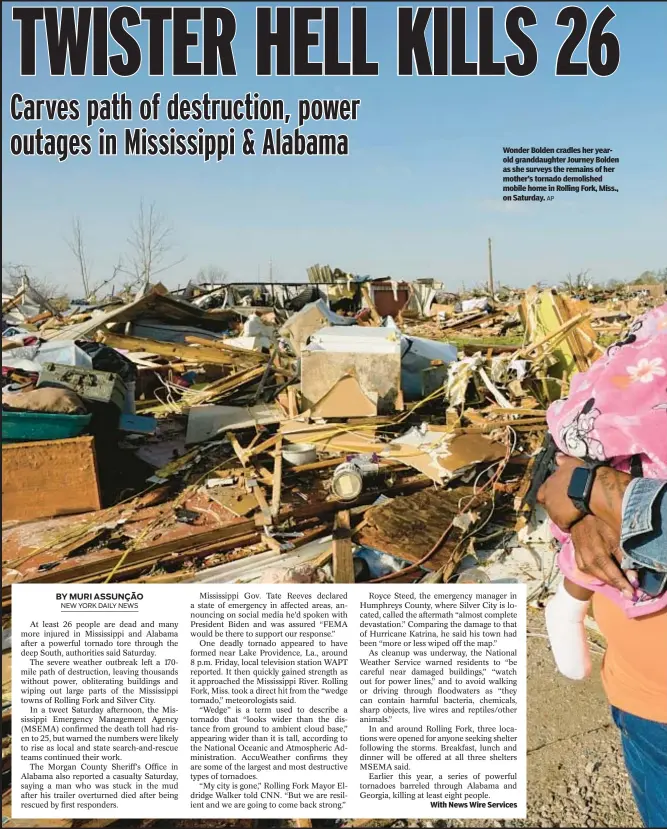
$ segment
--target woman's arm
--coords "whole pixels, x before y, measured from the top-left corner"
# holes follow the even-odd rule
[[[562,529],[571,533],[577,556],[577,565],[582,571],[623,591],[627,590],[627,581],[614,560],[622,561],[623,570],[634,570],[644,567],[667,573],[667,481],[654,479],[636,478],[608,467],[599,467],[596,472],[589,505],[592,515],[583,517],[567,494],[572,471],[584,463],[577,459],[559,456],[557,469],[538,492],[538,502],[544,506],[552,520]]]

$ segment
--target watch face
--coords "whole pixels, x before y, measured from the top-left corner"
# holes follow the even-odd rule
[[[585,498],[590,471],[587,467],[578,467],[573,470],[568,489],[568,496],[573,500],[582,500]]]

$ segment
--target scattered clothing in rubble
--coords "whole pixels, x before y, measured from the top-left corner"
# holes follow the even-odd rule
[[[27,411],[60,414],[87,414],[87,409],[80,397],[70,390],[54,388],[40,388],[31,390],[8,393],[3,389],[2,406],[15,411]]]

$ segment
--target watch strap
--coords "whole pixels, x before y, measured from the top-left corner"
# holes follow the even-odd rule
[[[597,470],[601,467],[608,466],[608,463],[599,461],[586,463],[583,468],[589,471],[583,493],[579,496],[573,496],[568,489],[568,494],[577,509],[585,515],[592,514],[590,508],[590,500],[596,476]]]

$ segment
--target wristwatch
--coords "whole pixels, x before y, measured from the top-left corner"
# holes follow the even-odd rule
[[[585,515],[591,515],[590,504],[590,500],[597,470],[601,467],[608,464],[600,462],[595,462],[583,466],[577,467],[573,470],[568,488],[567,494],[570,499],[578,510]]]

